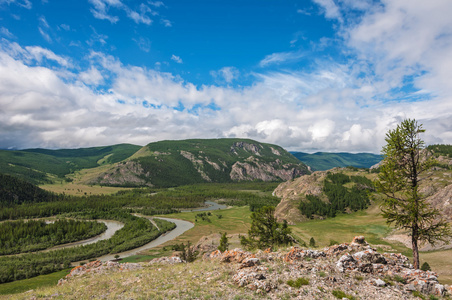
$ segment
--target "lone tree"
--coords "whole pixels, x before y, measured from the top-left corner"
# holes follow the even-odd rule
[[[251,214],[252,223],[248,233],[248,238],[241,236],[241,244],[247,248],[257,248],[261,249],[271,247],[277,245],[286,245],[292,243],[291,230],[288,226],[287,222],[279,223],[274,215],[275,211],[275,208],[270,206],[264,206],[259,210]]]
[[[226,234],[226,232],[224,232],[221,237],[220,240],[220,242],[218,248],[221,252],[228,250],[229,245],[228,238]]]
[[[382,150],[384,158],[376,184],[376,189],[387,197],[382,205],[382,213],[389,224],[394,224],[397,229],[408,230],[411,237],[414,267],[419,270],[419,256],[418,243],[427,241],[433,245],[439,241],[447,242],[451,233],[449,224],[442,217],[439,211],[431,207],[426,201],[426,197],[419,192],[419,183],[426,178],[421,176],[432,166],[434,161],[424,149],[424,141],[418,136],[425,131],[416,120],[406,119],[397,128],[388,132],[385,139],[387,143]]]

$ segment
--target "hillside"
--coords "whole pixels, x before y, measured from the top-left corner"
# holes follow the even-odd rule
[[[201,259],[193,263],[186,263],[176,256],[157,258],[147,263],[125,263],[93,261],[85,265],[74,268],[69,275],[59,281],[57,286],[29,291],[22,294],[8,295],[9,299],[61,298],[66,299],[92,298],[119,299],[304,299],[425,299],[437,299],[441,296],[449,297],[452,292],[452,286],[440,284],[436,272],[414,270],[407,257],[399,253],[380,253],[361,236],[356,236],[351,243],[344,243],[320,249],[310,249],[295,247],[274,252],[270,249],[253,253],[237,249],[221,252],[217,250],[205,253]]]
[[[348,212],[361,209],[366,208],[368,203],[366,199],[363,206],[362,200],[349,193],[355,190],[359,191],[361,183],[356,183],[351,180],[346,180],[344,184],[340,184],[338,189],[334,193],[344,205],[340,208],[330,200],[326,191],[326,183],[331,175],[337,174],[352,178],[356,178],[362,180],[368,178],[373,178],[374,175],[362,170],[355,170],[348,168],[336,168],[329,171],[316,171],[310,175],[301,177],[294,180],[281,183],[275,190],[273,194],[281,199],[281,201],[276,208],[276,215],[279,220],[287,220],[290,224],[294,224],[305,221],[311,218],[324,218],[328,216],[332,216],[329,211],[334,207],[335,212]],[[309,204],[316,201],[319,205],[323,204],[328,205],[314,210],[312,206],[306,207],[301,207],[301,203]],[[344,202],[349,199],[357,200],[358,207]],[[365,195],[365,191],[371,189],[370,184],[366,182],[366,186],[361,189]],[[308,207],[312,211],[307,215],[306,210]],[[324,210],[324,214],[316,212]]]
[[[179,141],[164,141],[151,143],[143,147],[128,159],[113,165],[107,170],[90,179],[85,183],[118,186],[151,186],[164,187],[207,182],[263,181],[286,181],[308,173],[307,167],[284,149],[279,146],[261,143],[246,139],[194,139]]]
[[[319,152],[311,154],[306,153],[302,152],[289,152],[294,156],[307,165],[314,171],[323,171],[331,169],[337,167],[346,167],[351,166],[359,168],[369,168],[374,165],[381,161],[382,157],[383,156],[369,153],[358,153],[354,154],[350,153],[337,153]]]
[[[44,190],[24,180],[11,176],[0,173],[0,207],[5,207],[25,203],[31,203],[51,201],[58,199],[58,196]]]
[[[85,168],[93,168],[105,164],[112,164],[123,160],[129,157],[141,148],[140,146],[124,144],[110,146],[86,148],[53,150],[45,149],[30,149],[10,151],[11,150],[0,150],[0,169],[2,173],[9,174],[26,180],[35,184],[50,183],[57,179],[62,179],[66,175]]]

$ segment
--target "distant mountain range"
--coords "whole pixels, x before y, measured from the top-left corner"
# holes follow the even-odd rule
[[[301,161],[310,167],[312,171],[323,171],[331,169],[335,167],[346,167],[351,166],[359,168],[369,168],[382,160],[382,156],[374,154],[368,153],[359,153],[355,154],[349,153],[337,153],[319,152],[311,154],[302,152],[289,152]]]
[[[280,146],[261,143],[247,139],[194,139],[178,141],[162,141],[149,144],[143,147],[129,144],[124,144],[101,147],[53,150],[44,149],[8,150],[0,150],[0,172],[18,177],[36,184],[49,183],[64,180],[71,180],[72,176],[66,176],[78,171],[77,180],[86,184],[96,184],[116,186],[151,186],[164,187],[207,182],[224,182],[260,180],[265,181],[284,181],[309,173],[307,166],[302,163]]]

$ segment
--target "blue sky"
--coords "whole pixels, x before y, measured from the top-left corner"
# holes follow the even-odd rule
[[[379,152],[384,142],[385,133],[405,118],[414,118],[423,123],[427,132],[424,137],[427,143],[452,143],[452,19],[452,3],[448,0],[418,1],[389,0],[383,1],[357,0],[269,1],[178,1],[86,0],[72,1],[50,0],[0,0],[0,148],[72,148],[124,143],[144,144],[165,139],[243,137],[280,145],[289,150],[318,151]]]

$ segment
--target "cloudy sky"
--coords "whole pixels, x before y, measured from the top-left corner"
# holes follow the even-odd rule
[[[386,132],[406,118],[414,118],[424,125],[426,133],[423,137],[428,144],[452,142],[452,0],[297,0],[227,0],[166,0],[160,1],[136,0],[0,0],[0,148],[73,148],[125,143],[144,145],[150,142],[169,139],[240,137],[281,145],[289,150],[312,152],[319,151],[380,152]]]

